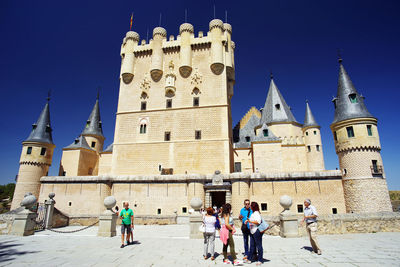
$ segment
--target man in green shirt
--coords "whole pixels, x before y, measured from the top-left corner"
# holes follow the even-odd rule
[[[132,230],[134,226],[133,223],[133,211],[129,208],[129,204],[128,202],[124,202],[123,205],[124,205],[124,209],[122,209],[120,213],[120,217],[122,221],[121,229],[122,239],[122,243],[121,247],[122,249],[125,245],[124,246],[125,229],[127,233],[126,239],[127,243],[128,246],[130,244],[129,239],[131,232],[131,228]]]

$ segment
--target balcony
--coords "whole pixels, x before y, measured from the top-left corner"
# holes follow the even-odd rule
[[[383,173],[383,166],[381,165],[371,165],[370,167],[372,175],[382,175]]]

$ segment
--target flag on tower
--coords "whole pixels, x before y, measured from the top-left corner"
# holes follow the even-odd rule
[[[130,31],[132,29],[133,17],[133,12],[130,19]]]

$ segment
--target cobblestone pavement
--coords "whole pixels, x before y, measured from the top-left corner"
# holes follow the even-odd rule
[[[97,227],[93,227],[83,231],[71,234],[61,234],[48,231],[37,232],[34,236],[25,237],[9,236],[0,236],[0,266],[12,265],[21,266],[130,266],[223,266],[223,258],[220,254],[215,261],[204,260],[202,256],[203,246],[203,239],[191,240],[187,238],[189,229],[187,225],[149,226],[138,225],[134,231],[134,239],[136,244],[120,249],[120,235],[112,238],[96,237]],[[367,234],[328,235],[318,237],[323,250],[321,257],[309,251],[309,240],[305,237],[285,239],[272,236],[263,236],[265,266],[400,266],[400,233],[373,233]],[[236,236],[235,241],[236,250],[241,260],[243,249],[243,242],[241,236]],[[222,245],[219,238],[216,242],[216,252],[222,252]],[[66,230],[80,229],[79,226],[71,226],[61,229]],[[254,262],[249,266],[255,266]]]

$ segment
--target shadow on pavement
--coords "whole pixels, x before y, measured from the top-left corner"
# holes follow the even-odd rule
[[[313,251],[312,247],[306,246],[304,246],[300,249],[304,249],[307,250],[311,252],[313,252]]]
[[[14,241],[5,241],[0,244],[0,262],[5,262],[13,260],[17,256],[33,253],[37,253],[39,251],[19,251],[17,247],[21,246],[22,244],[17,243]]]

